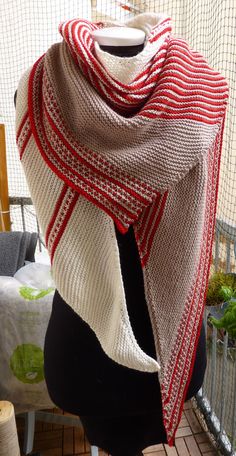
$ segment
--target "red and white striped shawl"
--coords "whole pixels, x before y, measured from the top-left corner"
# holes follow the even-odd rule
[[[201,54],[191,49],[185,40],[172,36],[170,18],[161,18],[153,13],[138,16],[127,24],[141,27],[142,21],[150,26],[143,52],[153,56],[130,84],[124,84],[113,77],[96,57],[91,31],[107,24],[95,23],[80,19],[65,22],[59,28],[65,40],[52,46],[21,79],[18,90],[17,107],[17,140],[20,156],[37,214],[51,258],[52,272],[57,288],[64,299],[93,329],[107,355],[120,364],[147,372],[158,371],[162,397],[163,417],[169,445],[173,445],[193,367],[202,320],[211,256],[215,220],[222,138],[228,92],[227,83],[218,71],[212,69]],[[152,324],[157,356],[155,360],[142,351],[133,334],[127,311],[114,228],[114,222],[123,234],[133,225],[143,270],[146,300]]]

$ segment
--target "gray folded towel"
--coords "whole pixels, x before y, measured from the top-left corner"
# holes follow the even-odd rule
[[[17,270],[24,266],[25,261],[36,261],[34,256],[38,238],[38,233],[11,231],[13,232],[0,232],[0,275],[7,276],[14,276]]]

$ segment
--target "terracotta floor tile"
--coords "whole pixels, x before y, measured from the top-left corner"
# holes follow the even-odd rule
[[[178,428],[189,426],[189,423],[186,417],[187,416],[182,416],[182,417],[179,424]]]
[[[187,427],[179,428],[177,430],[176,434],[176,438],[178,437],[182,437],[190,435],[192,435],[192,431],[190,427],[188,425]]]
[[[201,432],[199,433],[194,435],[194,437],[198,444],[200,443],[209,442],[209,438],[207,433],[203,432]]]
[[[145,455],[151,453],[159,451],[164,450],[164,445],[162,444],[158,444],[156,445],[150,446],[146,448],[145,447],[145,451],[144,449],[143,452]]]
[[[195,442],[194,436],[188,436],[184,438],[189,452],[191,456],[201,456],[201,453],[198,446],[196,440]]]
[[[205,453],[210,452],[212,452],[213,449],[211,443],[209,442],[205,442],[203,443],[198,443],[201,453],[203,453],[204,455],[205,456],[205,454]]]
[[[169,445],[165,444],[164,445],[166,454],[169,456],[178,456],[178,455],[177,451],[175,447],[170,447]]]
[[[176,438],[175,442],[175,446],[177,450],[178,455],[181,456],[189,456],[190,454],[186,445],[185,441],[183,437],[179,437],[181,438]]]
[[[161,451],[156,451],[149,453],[145,453],[145,456],[166,456],[166,452],[163,450],[159,450]]]
[[[202,428],[195,414],[193,409],[189,409],[185,411],[185,415],[189,424],[190,425],[192,430],[194,434],[202,431]]]

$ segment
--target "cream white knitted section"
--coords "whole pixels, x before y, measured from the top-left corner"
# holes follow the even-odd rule
[[[50,168],[46,166],[45,162],[39,152],[32,136],[31,137],[22,159],[22,163],[24,171],[27,176],[27,182],[29,187],[30,193],[36,212],[39,224],[43,234],[45,237],[48,224],[53,214],[58,197],[64,185],[64,184],[59,178],[55,179],[55,175]],[[34,166],[33,168],[31,160],[34,160]],[[39,188],[41,188],[40,197],[39,194]]]
[[[116,79],[125,84],[129,84],[141,71],[144,66],[152,59],[162,45],[166,37],[161,36],[154,44],[148,43],[148,37],[152,28],[160,22],[163,18],[168,16],[159,14],[143,13],[126,22],[124,26],[132,27],[142,29],[146,34],[145,45],[142,51],[133,57],[121,57],[112,55],[108,52],[102,50],[97,41],[95,41],[95,54],[97,58],[103,65],[110,74],[112,76]],[[116,22],[112,23],[108,26],[116,26]]]
[[[145,12],[146,13],[141,13],[128,20],[124,22],[124,26],[138,28],[144,31],[146,35],[146,37],[145,44],[148,40],[148,37],[153,27],[154,27],[159,24],[162,20],[168,17],[165,13]]]
[[[159,365],[156,360],[147,355],[139,346],[135,338],[130,322],[126,306],[124,289],[120,266],[119,252],[116,239],[113,220],[101,210],[80,195],[69,221],[70,230],[65,230],[57,246],[52,267],[52,275],[61,296],[89,325],[96,335],[105,353],[116,362],[127,367],[148,372],[154,372],[159,370]],[[43,235],[46,236],[46,230],[54,212],[56,203],[64,184],[48,167],[42,157],[32,135],[22,158],[23,169],[26,175],[29,188]],[[23,102],[27,97],[27,72],[22,78],[19,84],[17,98],[19,106],[24,106]],[[20,125],[17,109],[17,125]],[[25,113],[20,110],[22,119]]]
[[[27,177],[27,182],[33,204],[34,204],[40,227],[44,236],[48,225],[48,220],[50,220],[52,216],[58,196],[63,188],[63,182],[58,179],[46,164],[38,150],[32,135],[31,136],[22,159],[22,163],[25,174]],[[16,129],[17,131],[24,116],[27,112],[27,95],[29,74],[30,70],[27,70],[20,79],[17,92],[16,115]],[[41,188],[40,198],[38,198],[39,194],[38,189]],[[31,166],[33,162],[35,166]]]
[[[27,100],[27,95],[26,97],[27,91],[27,87],[29,75],[31,68],[30,68],[25,71],[25,72],[21,77],[18,85],[16,103],[16,110],[15,127],[16,135],[23,118],[27,112],[28,111]]]
[[[142,351],[135,339],[127,313],[117,245],[112,218],[80,196],[69,221],[69,229],[64,232],[56,249],[52,270],[53,276],[59,292],[68,304],[85,320],[94,331],[108,356],[122,365],[142,371],[153,372],[158,370],[160,359],[157,352],[157,362]],[[158,169],[160,190],[165,190],[174,185],[173,176],[179,180],[193,165],[192,158],[196,151],[196,165],[199,160],[199,151],[204,157],[215,136],[218,126],[214,127],[185,120],[170,122],[162,118],[147,129],[141,129],[139,134],[138,120],[129,120],[130,130],[126,121],[120,117],[117,128],[117,114],[108,107],[109,115],[109,136],[114,126],[113,145],[110,141],[110,160],[115,164],[118,159],[115,148],[119,128],[124,142],[124,170],[134,168],[136,161],[129,144],[133,138],[132,129],[136,136],[134,153],[138,151],[142,152],[142,144],[146,135],[146,147],[151,152],[145,156],[150,160],[159,147],[162,158],[166,154],[166,167]],[[177,265],[178,251],[175,244],[170,250],[160,242],[161,246],[157,245],[152,250],[149,263],[151,268],[159,267],[160,249],[170,252],[176,252],[176,258],[171,260],[163,250],[161,258],[168,259],[161,267],[164,275],[154,272],[156,296],[148,296],[151,303],[161,301],[161,306],[154,305],[156,310],[152,317],[152,325],[155,321],[154,335],[158,330],[159,316],[167,325],[159,329],[159,337],[163,342],[167,331],[170,335],[170,344],[175,341],[177,324],[183,311],[182,305],[185,301],[187,290],[183,289],[184,284],[173,279],[173,292],[162,286],[171,276],[180,275],[180,281],[185,267],[190,273],[183,277],[192,277],[195,260],[191,256],[181,265]],[[57,199],[63,187],[63,182],[51,171],[42,158],[32,137],[23,155],[22,162],[41,228],[44,235],[53,213]],[[86,91],[87,81],[83,78],[81,82],[80,103],[75,99],[74,106],[64,103],[64,115],[70,119],[76,105],[85,110],[88,104],[82,102],[83,95],[88,97],[92,90],[95,109],[90,111],[89,116],[97,115],[92,124],[95,130],[88,136],[86,128],[80,128],[78,138],[93,150],[100,152],[107,149],[106,129],[98,123],[103,121],[107,125],[106,119],[99,115],[99,103],[96,103],[97,94],[90,86],[90,90]],[[154,240],[154,245],[159,242],[161,229],[170,231],[173,226],[173,243],[178,229],[184,238],[178,241],[186,251],[191,251],[191,246],[186,250],[184,230],[178,227],[176,223],[179,214],[186,210],[186,219],[196,201],[187,184],[198,175],[194,167],[186,181],[181,181],[176,188],[176,192],[180,186],[187,185],[185,200],[190,202],[183,207],[180,193],[180,205],[176,213],[168,209],[171,193],[168,200],[159,230]],[[18,89],[18,104],[23,106],[27,97],[27,74],[23,76]],[[171,315],[166,316],[165,308],[176,308],[176,295],[180,302],[178,319],[174,321]],[[153,171],[146,161],[143,167],[151,182]],[[170,350],[169,346],[161,346],[165,360]],[[190,232],[188,239],[195,250],[194,242]],[[72,270],[78,273],[79,280],[71,275]],[[146,295],[150,294],[150,285],[146,284]],[[70,77],[74,78],[72,61]],[[96,128],[105,134],[97,136]],[[149,120],[141,119],[142,127]],[[43,188],[42,195],[37,194],[39,188]],[[130,163],[126,162],[128,149]],[[185,148],[181,147],[185,137]],[[199,220],[199,234],[202,226]],[[203,210],[199,205],[199,214]],[[202,197],[198,194],[197,201]],[[202,147],[198,147],[201,140]],[[155,346],[160,346],[160,341]]]
[[[60,240],[55,253],[52,269],[52,274],[60,294],[89,325],[95,332],[105,353],[115,361],[127,367],[148,372],[157,371],[158,365],[156,361],[141,350],[134,336],[125,304],[125,296],[120,266],[119,253],[112,219],[102,211],[80,195],[69,221],[70,230],[66,230]]]

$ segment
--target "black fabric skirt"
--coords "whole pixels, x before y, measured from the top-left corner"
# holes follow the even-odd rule
[[[113,456],[135,456],[143,449],[151,445],[167,442],[166,434],[163,423],[160,386],[157,373],[150,373],[142,372],[119,365],[108,357],[104,352],[95,334],[87,324],[72,309],[62,298],[56,289],[53,301],[52,311],[46,334],[44,347],[45,371],[45,377],[50,397],[55,404],[64,410],[79,416],[90,444],[98,446]],[[135,336],[142,349],[151,356],[156,358],[155,349],[150,320],[145,300],[141,268],[132,229],[125,236],[117,234],[128,313]],[[206,350],[205,329],[203,322],[197,348],[195,362],[185,401],[194,396],[202,385],[206,367]]]

